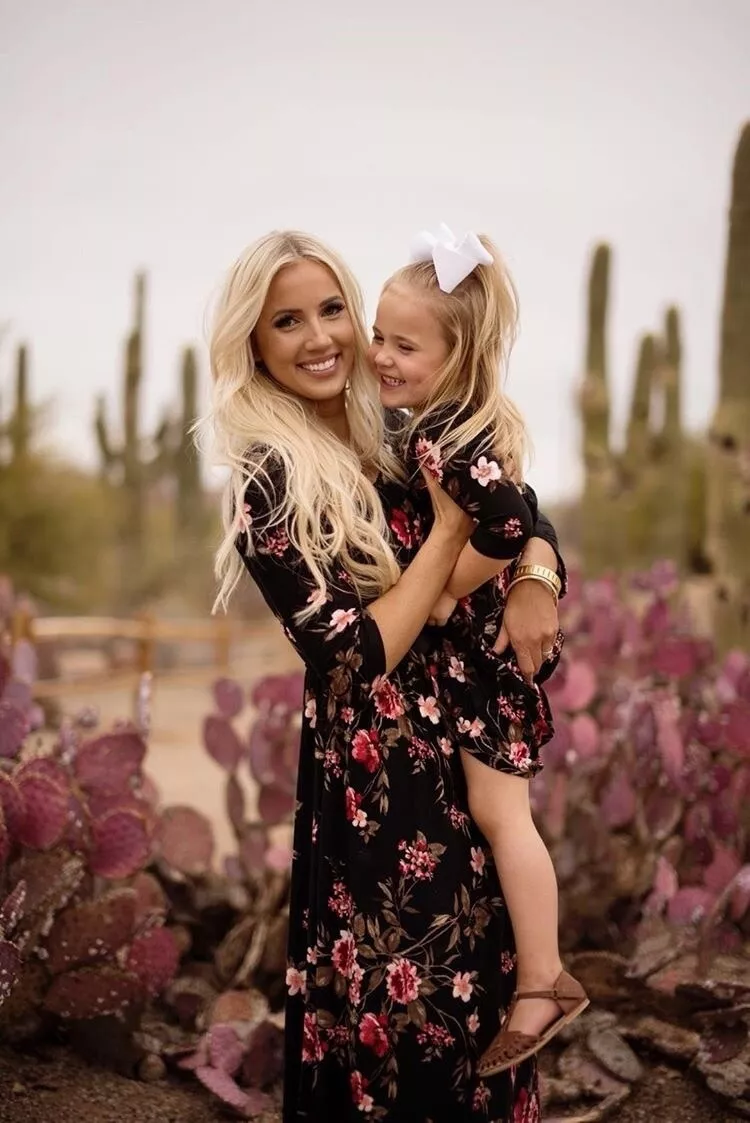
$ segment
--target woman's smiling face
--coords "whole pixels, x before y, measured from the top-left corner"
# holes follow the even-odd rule
[[[321,262],[305,258],[281,268],[273,279],[260,317],[253,334],[253,350],[257,361],[261,361],[270,377],[300,398],[314,402],[328,401],[342,395],[353,370],[355,358],[355,331],[343,296],[333,273]]]

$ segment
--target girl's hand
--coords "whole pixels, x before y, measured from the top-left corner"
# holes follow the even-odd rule
[[[447,494],[438,483],[423,467],[421,470],[430,496],[434,514],[434,525],[433,529],[458,542],[462,547],[469,538],[476,524],[474,520],[463,511]]]
[[[513,648],[519,668],[526,679],[531,681],[549,655],[558,633],[558,610],[553,596],[540,581],[526,580],[520,582],[511,589],[508,595],[501,629],[493,648],[495,652],[502,653],[509,645]]]
[[[450,594],[443,592],[434,606],[428,619],[428,623],[432,625],[443,626],[448,622],[458,602]]]

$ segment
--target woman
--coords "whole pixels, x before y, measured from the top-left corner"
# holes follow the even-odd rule
[[[427,481],[435,518],[416,508],[384,438],[382,416],[367,369],[361,298],[351,273],[335,254],[306,234],[271,234],[253,245],[233,267],[218,308],[210,346],[214,386],[211,419],[223,458],[233,471],[224,506],[225,537],[216,559],[224,604],[246,566],[306,664],[305,712],[300,755],[290,927],[284,1121],[342,1122],[367,1117],[399,1123],[458,1123],[486,1119],[529,1123],[539,1117],[534,1062],[482,1084],[473,1079],[475,1059],[497,1031],[498,1013],[511,996],[512,944],[498,882],[467,812],[465,785],[436,696],[433,656],[425,624],[471,531],[471,523],[433,482]],[[543,627],[529,626],[518,641],[532,672],[557,631],[542,590]],[[512,640],[516,613],[512,596],[504,621]],[[388,524],[399,519],[398,541],[389,541]],[[534,602],[534,591],[518,588],[519,601]],[[533,540],[547,564],[550,546]],[[507,976],[495,969],[502,950]]]

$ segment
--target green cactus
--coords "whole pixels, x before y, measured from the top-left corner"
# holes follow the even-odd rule
[[[661,379],[664,395],[664,420],[662,434],[662,446],[666,449],[677,446],[682,438],[682,430],[681,367],[682,351],[679,313],[677,308],[671,306],[666,312]]]
[[[592,576],[619,565],[620,557],[620,538],[613,503],[619,491],[619,473],[617,461],[610,448],[610,399],[607,371],[606,336],[610,262],[611,254],[608,244],[599,244],[592,258],[588,294],[588,327],[585,374],[580,396],[583,444],[584,482],[582,509],[582,552],[584,569]]]
[[[14,412],[9,422],[9,432],[12,462],[18,465],[23,464],[28,458],[30,450],[32,423],[32,411],[29,403],[28,382],[28,356],[26,346],[22,345],[18,347],[17,356],[15,398]]]
[[[661,357],[655,336],[646,333],[641,339],[639,346],[635,377],[626,434],[626,444],[624,458],[630,484],[636,480],[645,460],[651,452],[653,432],[652,417],[652,397],[654,389],[657,366]]]
[[[191,430],[197,416],[197,363],[194,348],[187,347],[183,353],[181,374],[182,390],[182,414],[180,424],[179,442],[175,451],[175,468],[177,480],[177,514],[178,526],[183,533],[195,526],[201,514],[201,494],[200,465]]]
[[[715,601],[714,628],[717,641],[723,650],[736,646],[750,650],[750,125],[748,121],[742,130],[734,162],[720,345],[719,398],[709,434],[708,509],[707,551],[715,574]]]

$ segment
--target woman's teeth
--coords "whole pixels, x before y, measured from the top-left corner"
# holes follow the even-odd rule
[[[406,381],[399,379],[382,375],[381,376],[381,382],[386,386],[390,388],[395,388],[404,385]]]
[[[302,368],[312,373],[328,373],[334,368],[338,356],[334,356],[322,362],[314,363],[305,363],[299,364]]]

